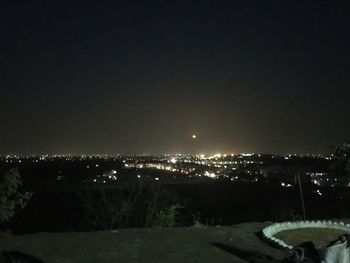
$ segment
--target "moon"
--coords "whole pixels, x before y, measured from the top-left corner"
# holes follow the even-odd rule
[[[197,137],[196,133],[195,135],[194,133],[192,136],[192,140],[193,138],[195,140]]]

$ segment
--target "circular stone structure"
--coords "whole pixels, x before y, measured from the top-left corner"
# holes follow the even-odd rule
[[[350,224],[345,224],[344,222],[328,221],[297,221],[293,222],[288,222],[276,223],[271,225],[267,227],[262,230],[262,234],[264,239],[274,244],[283,249],[287,249],[289,250],[293,248],[293,246],[280,239],[275,237],[275,235],[283,231],[289,230],[314,229],[321,229],[325,230],[326,229],[344,231],[344,233],[350,233]],[[307,241],[309,240],[304,240]]]

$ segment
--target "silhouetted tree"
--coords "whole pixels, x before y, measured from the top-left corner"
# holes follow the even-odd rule
[[[331,168],[332,168],[333,172],[338,175],[350,175],[350,143],[344,143],[344,144],[336,146],[334,150],[334,161]]]
[[[0,223],[8,222],[15,214],[17,209],[20,208],[22,209],[25,208],[33,193],[26,192],[22,193],[19,192],[19,188],[22,184],[21,178],[17,168],[11,168],[4,176],[2,182],[0,185]]]

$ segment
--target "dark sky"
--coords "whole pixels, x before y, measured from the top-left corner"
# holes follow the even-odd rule
[[[203,153],[226,152],[301,153],[329,153],[331,145],[348,141],[350,136],[350,0],[282,1],[241,0],[183,1],[170,0],[144,1],[137,0],[111,1],[14,1],[0,4],[0,153],[33,154],[46,153],[159,153],[190,152]],[[195,132],[197,140],[190,139]]]

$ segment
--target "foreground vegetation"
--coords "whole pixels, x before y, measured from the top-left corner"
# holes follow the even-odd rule
[[[28,201],[32,198],[32,192],[20,192],[19,188],[22,186],[22,181],[18,169],[14,168],[5,173],[0,184],[0,224],[7,222],[14,217],[18,209],[24,209],[27,205]]]

